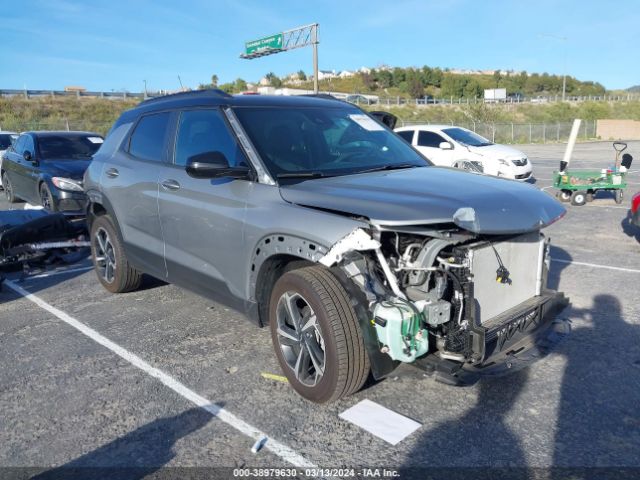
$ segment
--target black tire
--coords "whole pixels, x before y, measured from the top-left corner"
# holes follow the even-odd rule
[[[121,240],[111,218],[107,215],[103,215],[96,218],[91,224],[91,247],[92,259],[98,279],[105,289],[112,293],[122,293],[136,290],[140,286],[142,279],[142,274],[130,265],[125,255]]]
[[[46,183],[42,183],[39,188],[39,192],[41,204],[44,209],[50,212],[57,212],[58,208],[54,198],[47,184]]]
[[[617,204],[621,204],[623,201],[623,190],[621,189],[616,189],[615,192],[615,201]]]
[[[348,294],[337,278],[326,268],[319,266],[311,266],[288,272],[281,276],[275,284],[270,300],[269,309],[269,320],[272,339],[278,361],[292,388],[305,399],[317,403],[329,403],[358,391],[367,379],[370,369],[369,359],[365,349],[364,341],[356,313],[350,303]],[[305,332],[304,328],[284,326],[299,339],[291,341],[280,333],[279,326],[283,318],[283,312],[291,312],[286,309],[287,300],[292,298],[296,300],[292,308],[300,308],[299,313],[307,311],[308,317],[302,316],[298,324],[305,326],[309,324],[309,318],[315,316],[316,322],[312,328]],[[318,352],[323,353],[321,375],[318,379],[318,372],[312,359],[313,344]],[[301,352],[304,347],[307,353],[305,362],[309,368],[302,369],[303,375],[296,374],[295,368],[298,364],[303,365]],[[298,376],[309,375],[312,371],[314,375],[313,383],[308,377],[306,382]]]
[[[557,198],[562,202],[569,202],[571,199],[572,194],[571,191],[567,190],[562,190],[557,193]]]
[[[585,204],[587,200],[587,195],[585,192],[581,191],[577,190],[579,191],[574,191],[572,195],[571,196],[571,204],[577,206],[581,206]]]
[[[13,186],[6,172],[3,172],[2,177],[2,181],[5,197],[8,203],[12,204],[17,202],[18,200],[14,193]]]

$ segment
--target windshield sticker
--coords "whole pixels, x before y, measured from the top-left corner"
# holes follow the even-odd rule
[[[352,114],[348,116],[355,122],[363,128],[370,131],[383,131],[384,127],[379,124],[374,120],[368,116],[364,114]]]
[[[99,144],[103,143],[103,139],[100,137],[87,137],[90,142],[95,144]]]

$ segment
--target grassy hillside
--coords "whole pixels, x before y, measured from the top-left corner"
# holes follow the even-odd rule
[[[640,101],[630,102],[586,102],[577,104],[561,103],[537,104],[477,104],[448,106],[442,105],[433,105],[418,107],[405,106],[399,107],[375,106],[367,107],[373,109],[382,109],[390,111],[404,121],[421,121],[433,123],[455,123],[468,124],[474,122],[497,123],[545,123],[568,122],[575,118],[590,120],[607,118],[640,120]],[[48,129],[73,129],[93,130],[105,134],[123,110],[133,108],[138,102],[134,100],[115,100],[84,98],[43,98],[25,99],[17,96],[16,98],[0,98],[0,129],[18,131]]]
[[[640,102],[586,102],[574,104],[566,103],[532,104],[477,104],[448,106],[440,105],[432,105],[424,107],[401,106],[403,107],[371,106],[366,108],[373,110],[387,110],[406,121],[423,121],[431,123],[460,123],[467,124],[471,122],[502,123],[544,123],[569,122],[576,118],[587,120],[608,119],[625,119],[640,120]]]
[[[95,131],[104,134],[123,111],[134,107],[138,102],[134,100],[79,98],[53,98],[47,97],[28,99],[20,97],[13,98],[0,98],[0,128],[13,131],[66,129],[67,125],[71,130],[78,129]]]

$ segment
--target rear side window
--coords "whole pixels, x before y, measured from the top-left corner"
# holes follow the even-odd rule
[[[185,166],[189,158],[216,151],[223,153],[231,166],[246,165],[246,160],[240,147],[229,130],[219,110],[200,110],[186,111],[181,114],[176,141],[175,158],[175,164]]]
[[[163,161],[163,152],[171,115],[169,111],[145,116],[140,119],[131,137],[129,145],[129,153],[135,157],[146,160],[158,161],[159,162]]]
[[[396,133],[409,143],[412,143],[414,132],[413,130],[408,130],[410,131],[404,131],[396,132]]]
[[[12,135],[8,134],[0,134],[0,150],[4,150],[8,149],[11,145],[13,140]]]
[[[418,138],[418,144],[419,146],[439,148],[440,143],[446,141],[443,137],[433,132],[427,131],[419,131]]]

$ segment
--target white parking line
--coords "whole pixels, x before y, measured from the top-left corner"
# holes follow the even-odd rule
[[[91,270],[95,267],[89,266],[87,267],[82,267],[70,269],[62,270],[58,270],[41,274],[26,277],[26,279],[37,279],[51,277],[53,276],[86,271]]]
[[[164,372],[152,366],[138,356],[115,343],[89,327],[19,286],[12,281],[6,280],[5,285],[24,297],[55,316],[99,344],[103,346],[144,372],[153,377],[183,397],[255,441],[267,435],[255,427],[254,427],[223,408],[218,406],[190,389],[180,382]],[[289,447],[269,437],[264,447],[293,466],[305,468],[315,468],[315,465]]]
[[[586,266],[594,268],[608,269],[612,270],[629,272],[636,273],[640,273],[640,269],[634,269],[619,267],[603,265],[581,262],[571,261],[559,259],[551,258],[552,262],[574,265]]]

